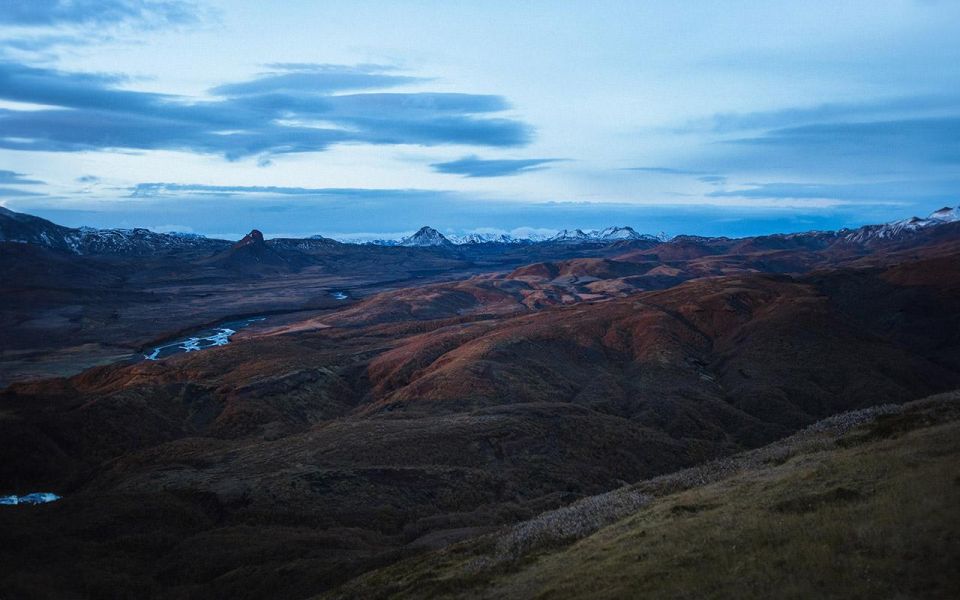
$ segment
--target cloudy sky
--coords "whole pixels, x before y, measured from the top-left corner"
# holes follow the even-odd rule
[[[138,226],[236,237],[256,226],[273,235],[385,236],[409,232],[426,223],[453,232],[631,225],[641,231],[733,235],[844,227],[923,214],[960,199],[960,3],[951,0],[678,2],[674,1],[519,2],[236,0],[0,0],[0,204],[70,225]]]

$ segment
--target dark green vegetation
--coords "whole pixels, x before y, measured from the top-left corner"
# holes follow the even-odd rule
[[[46,368],[50,355],[69,355],[69,344],[37,332],[147,340],[230,314],[273,312],[264,326],[242,330],[228,346],[159,360],[109,364],[66,377],[13,383],[0,392],[0,493],[57,492],[65,498],[49,505],[0,509],[0,588],[14,597],[304,598],[327,592],[351,595],[452,593],[533,596],[552,589],[533,567],[601,539],[611,558],[626,556],[602,528],[619,519],[650,519],[643,529],[666,537],[656,552],[668,555],[718,539],[717,558],[736,562],[737,548],[757,547],[754,563],[802,552],[810,522],[836,508],[851,528],[872,526],[860,508],[893,501],[845,471],[801,490],[792,469],[806,459],[843,462],[852,456],[878,456],[887,443],[910,444],[952,418],[953,409],[909,411],[856,432],[834,431],[811,447],[766,446],[835,413],[906,402],[960,387],[960,237],[955,223],[874,245],[846,243],[834,233],[735,240],[685,238],[662,244],[456,248],[382,248],[290,241],[272,245],[255,235],[227,248],[174,250],[159,257],[82,255],[26,244],[0,244],[5,300],[3,313],[12,341]],[[605,560],[601,557],[557,569],[625,575],[595,588],[614,596],[649,591],[675,571],[694,581],[698,561],[688,558],[639,572]],[[911,559],[897,567],[905,586],[903,594],[936,596],[946,588]],[[743,584],[742,596],[808,593],[773,567],[761,566],[768,579]],[[945,557],[950,542],[921,528],[908,550],[926,558],[925,539]],[[934,507],[953,500],[951,489],[928,487],[930,517],[950,525]],[[704,594],[725,595],[723,565],[704,579]],[[557,597],[585,591],[550,571]],[[898,462],[885,475],[864,461],[871,482],[907,474]],[[347,289],[355,299],[341,307],[329,300],[329,289]],[[21,355],[3,354],[7,373],[22,373]],[[898,555],[867,541],[865,548],[891,563]],[[783,536],[749,541],[782,520]],[[767,445],[750,459],[710,462]],[[848,571],[823,574],[826,587]],[[744,491],[733,498],[722,494],[728,484]],[[97,317],[107,309],[120,311],[118,320]],[[697,597],[694,588],[663,588]],[[891,519],[884,536],[906,522]],[[64,359],[71,374],[83,364]]]

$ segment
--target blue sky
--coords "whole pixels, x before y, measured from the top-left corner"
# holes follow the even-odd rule
[[[232,237],[256,227],[274,235],[391,236],[428,224],[452,233],[630,225],[641,231],[729,235],[844,227],[927,213],[960,197],[960,2],[930,0],[798,2],[440,2],[308,1],[56,0],[0,0],[0,204],[74,225],[150,227]]]

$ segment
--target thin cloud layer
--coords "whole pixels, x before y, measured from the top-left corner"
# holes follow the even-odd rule
[[[666,167],[665,167],[642,166],[644,167],[628,167],[621,170],[643,173],[666,175],[695,176],[708,175],[710,174],[703,171]]]
[[[422,78],[392,74],[393,67],[378,65],[364,65],[350,66],[326,64],[292,63],[276,63],[271,65],[275,72],[269,73],[250,81],[221,85],[212,89],[211,93],[220,96],[254,96],[267,93],[295,93],[300,92],[315,93],[384,88],[428,81]]]
[[[200,184],[184,184],[157,182],[147,182],[138,184],[131,189],[130,197],[136,197],[140,198],[195,193],[210,195],[239,195],[256,194],[280,196],[297,196],[342,195],[346,194],[357,195],[359,190],[350,188],[317,188],[273,186],[231,186]],[[368,191],[376,193],[377,189]],[[388,190],[393,193],[398,190]]]
[[[495,177],[510,176],[541,169],[546,165],[563,159],[549,158],[521,159],[482,159],[476,156],[468,156],[457,160],[431,164],[436,172],[461,175],[467,177]]]
[[[456,144],[489,147],[524,146],[531,138],[531,127],[517,120],[493,115],[510,107],[503,97],[489,95],[419,92],[379,92],[333,95],[336,91],[397,86],[424,80],[397,75],[375,66],[287,65],[287,71],[273,72],[247,81],[218,86],[210,91],[212,98],[207,100],[121,89],[122,75],[75,73],[5,62],[0,63],[0,99],[50,106],[40,110],[0,109],[0,148],[29,151],[72,152],[90,150],[172,150],[221,155],[231,160],[253,155],[267,156],[322,151],[337,143],[441,145]]]
[[[632,170],[653,173],[699,176],[700,182],[721,186],[741,173],[749,173],[754,182],[759,176],[768,180],[735,189],[718,189],[703,195],[707,198],[786,199],[817,198],[845,201],[944,201],[955,195],[960,188],[952,174],[960,164],[960,97],[948,95],[927,95],[851,103],[842,103],[735,114],[718,114],[687,126],[682,132],[697,135],[700,140],[677,164],[669,167],[640,167]],[[821,183],[846,180],[855,180],[849,183]]]
[[[0,184],[33,185],[43,184],[44,182],[39,180],[26,178],[28,177],[24,174],[8,170],[0,170]]]
[[[915,116],[956,113],[960,102],[960,96],[940,94],[909,96],[868,101],[841,103],[828,103],[812,106],[798,106],[776,110],[735,113],[719,113],[703,119],[692,121],[676,131],[683,133],[694,131],[709,131],[717,133],[727,133],[754,130],[773,129],[813,124],[887,120]]]
[[[16,188],[0,187],[0,197],[28,197],[45,196],[45,194],[36,192],[18,189]]]
[[[960,184],[960,179],[948,179],[931,181],[917,180],[835,184],[783,182],[752,184],[743,188],[710,192],[707,196],[717,198],[792,199],[829,199],[850,201],[893,202],[905,203],[920,200],[955,204]]]
[[[41,26],[72,25],[98,25],[133,24],[142,27],[155,27],[168,24],[180,24],[193,22],[197,17],[197,8],[194,3],[182,0],[1,0],[0,4],[0,24],[30,27]]]
[[[796,155],[813,156],[820,162],[855,159],[862,165],[868,162],[903,160],[955,164],[960,162],[960,116],[937,117],[859,122],[820,123],[772,130],[755,137],[732,140],[731,144],[761,147],[764,152],[771,151],[777,152],[784,158]]]

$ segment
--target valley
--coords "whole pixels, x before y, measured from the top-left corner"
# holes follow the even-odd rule
[[[314,597],[528,596],[551,580],[559,596],[590,596],[573,575],[590,563],[590,543],[610,548],[608,573],[629,572],[635,583],[690,565],[644,561],[626,568],[623,556],[691,553],[672,533],[675,521],[698,520],[714,540],[745,492],[760,506],[781,503],[788,514],[807,515],[804,461],[851,470],[861,461],[867,469],[855,493],[868,497],[884,452],[908,453],[909,436],[923,436],[917,451],[939,457],[922,476],[924,486],[949,470],[957,450],[945,433],[956,421],[954,396],[915,402],[960,388],[960,224],[954,211],[939,211],[929,218],[846,231],[730,238],[628,236],[534,241],[449,241],[435,230],[421,232],[422,245],[347,244],[325,239],[267,239],[256,229],[237,243],[123,236],[122,251],[66,241],[84,238],[40,218],[0,213],[0,272],[3,282],[0,412],[0,495],[49,490],[63,498],[45,505],[1,507],[0,560],[17,567],[1,577],[0,587],[25,596]],[[572,533],[527,543],[524,533],[578,514]],[[873,436],[889,413],[903,415],[906,438]],[[956,556],[955,536],[911,552]],[[624,587],[613,578],[601,587],[612,598],[646,587]],[[835,486],[818,470],[812,485],[829,499]],[[937,504],[928,526],[950,525],[945,505]],[[649,551],[637,537],[666,535]],[[522,540],[512,550],[495,547],[497,538]],[[722,555],[697,558],[722,571]],[[761,575],[752,575],[757,598],[765,593]],[[880,495],[876,501],[887,507],[903,498]],[[891,462],[904,486],[906,467]],[[715,478],[711,469],[742,465]],[[774,493],[755,482],[776,481]]]

